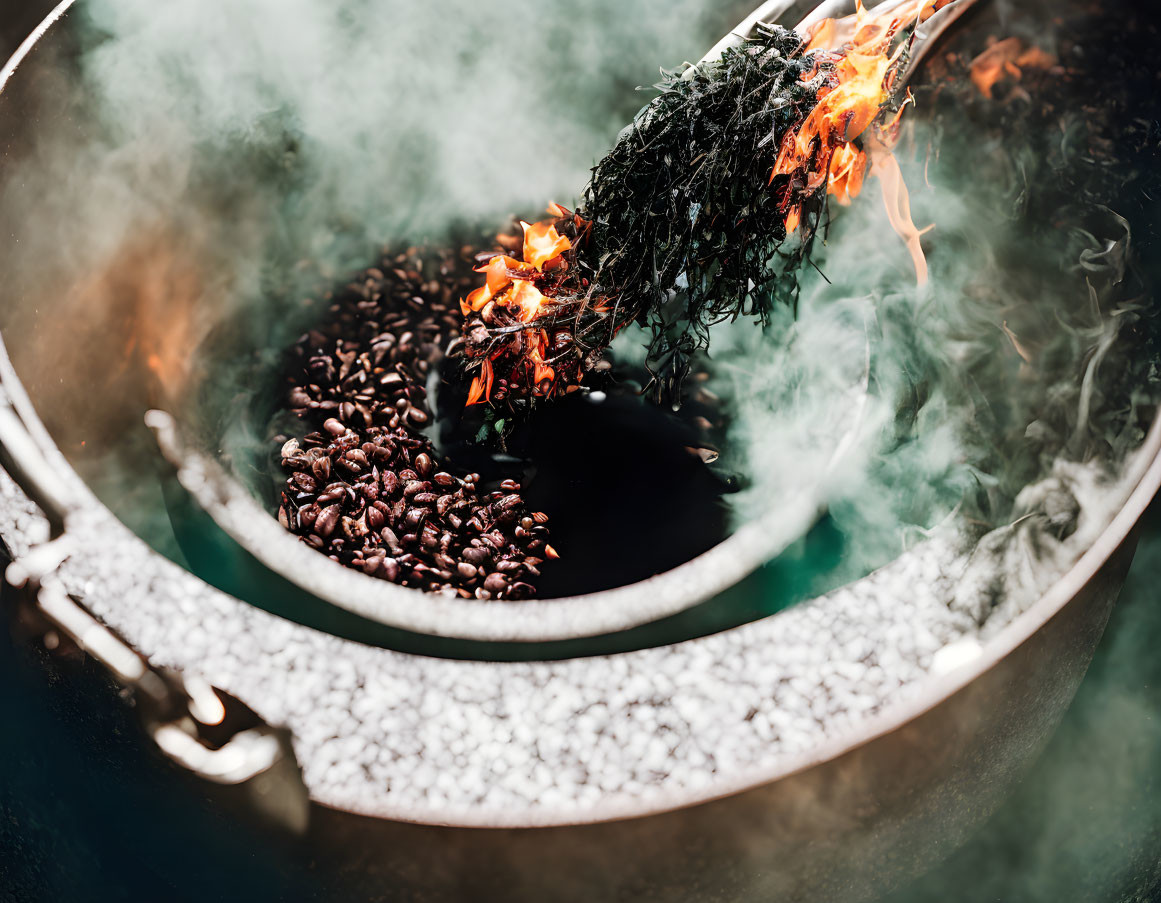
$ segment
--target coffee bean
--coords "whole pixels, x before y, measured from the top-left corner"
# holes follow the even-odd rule
[[[474,547],[468,547],[463,550],[462,555],[464,560],[476,566],[484,564],[491,557],[484,550]]]
[[[317,490],[317,481],[310,475],[305,472],[298,472],[291,478],[290,483],[303,492],[314,494]]]
[[[331,461],[329,457],[319,457],[311,465],[312,473],[316,479],[324,483],[330,480],[331,472]]]
[[[338,524],[341,513],[341,507],[337,505],[330,505],[321,511],[314,525],[314,533],[325,539],[330,537]]]
[[[486,577],[483,584],[483,589],[490,593],[498,595],[504,592],[508,586],[508,579],[501,574],[497,573],[493,573]]]
[[[345,484],[330,484],[323,492],[319,494],[317,500],[320,506],[325,506],[330,505],[345,499],[347,495]]]
[[[377,578],[420,589],[467,598],[527,597],[541,558],[524,559],[521,547],[536,541],[548,517],[525,511],[519,480],[504,479],[498,492],[479,493],[480,474],[469,473],[461,481],[420,431],[432,421],[427,398],[427,373],[460,339],[459,299],[477,287],[470,256],[407,249],[396,252],[324,298],[325,318],[296,344],[284,404],[309,425],[301,437],[279,437],[277,449],[288,481],[276,514],[283,526],[332,559]],[[505,569],[484,577],[479,569],[493,567],[493,557]],[[498,378],[492,392],[502,396],[508,383]],[[519,578],[520,589],[511,588],[506,573]]]

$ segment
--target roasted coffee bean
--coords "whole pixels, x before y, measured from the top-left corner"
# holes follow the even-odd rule
[[[332,535],[339,521],[341,513],[341,508],[337,505],[331,505],[322,509],[314,526],[314,533],[326,540]]]
[[[317,482],[314,477],[305,472],[300,472],[291,477],[289,482],[302,492],[314,494],[317,490]]]
[[[346,499],[346,491],[345,486],[332,484],[322,493],[318,495],[317,501],[320,506],[326,506],[331,505]]]
[[[501,574],[497,573],[493,573],[486,577],[483,584],[483,589],[492,594],[501,594],[508,588],[508,579]]]
[[[462,555],[465,561],[477,566],[482,565],[490,559],[488,553],[481,549],[474,547],[468,547],[463,550]]]
[[[311,504],[299,510],[297,514],[299,524],[304,530],[309,531],[312,529],[320,512],[320,507],[316,504]]]
[[[277,512],[281,524],[328,557],[380,579],[462,598],[526,597],[541,561],[520,549],[535,541],[548,518],[525,511],[518,480],[504,479],[498,492],[480,494],[478,473],[459,479],[438,458],[430,441],[419,432],[431,422],[427,393],[427,372],[460,341],[459,299],[477,286],[470,256],[451,251],[440,255],[408,248],[394,254],[325,298],[326,319],[297,343],[284,402],[306,425],[303,437],[280,437],[277,448],[288,482]],[[493,569],[493,560],[505,569],[484,577],[479,568]],[[507,384],[498,379],[493,391],[502,395]],[[516,590],[504,573],[521,582]]]

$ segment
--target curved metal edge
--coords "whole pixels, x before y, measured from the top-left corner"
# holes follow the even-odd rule
[[[822,508],[817,499],[801,496],[779,508],[776,523],[769,517],[747,524],[732,536],[702,554],[670,570],[640,582],[591,594],[530,601],[478,601],[429,594],[422,606],[415,606],[415,591],[373,578],[318,555],[285,529],[211,457],[184,449],[173,416],[160,411],[149,411],[146,419],[167,459],[178,467],[179,483],[225,533],[265,567],[326,602],[388,626],[439,637],[480,641],[538,643],[605,635],[653,622],[700,604],[732,586],[786,549],[799,535],[798,530],[774,530],[774,526],[813,524]]]
[[[0,92],[3,88],[32,49],[49,30],[68,10],[77,0],[62,0],[20,45],[0,71]]]
[[[216,524],[263,566],[323,600],[368,619],[394,627],[440,637],[479,641],[538,643],[604,635],[651,623],[708,601],[776,558],[816,522],[826,506],[819,493],[807,487],[764,516],[742,526],[732,535],[700,555],[644,581],[589,594],[530,601],[486,602],[431,595],[422,606],[414,606],[414,590],[402,588],[340,565],[303,547],[298,538],[288,533],[215,459],[187,448],[176,420],[166,412],[155,410],[145,416],[165,457],[178,469],[178,481]],[[869,393],[871,347],[867,340],[861,375],[849,388],[850,409],[846,427],[831,453],[817,487],[856,446],[866,420]]]
[[[550,815],[542,819],[478,820],[469,812],[440,812],[438,816],[411,811],[386,813],[368,808],[349,807],[342,811],[424,825],[499,829],[578,825],[645,817],[727,798],[754,787],[769,784],[829,761],[891,733],[933,709],[991,669],[1015,649],[1027,642],[1075,596],[1130,534],[1161,486],[1161,418],[1155,418],[1145,442],[1136,454],[1132,473],[1125,481],[1136,485],[1114,519],[1082,558],[1036,602],[984,646],[976,659],[947,674],[929,679],[922,692],[868,720],[859,731],[815,748],[812,752],[789,757],[774,767],[749,771],[702,794],[686,794],[681,798],[661,799],[645,809],[616,806],[594,809],[586,819],[553,820]],[[9,388],[14,406],[38,441],[46,443],[69,479],[82,483],[50,440],[17,378]],[[76,1],[64,0],[0,71],[1,89],[37,41]]]
[[[833,740],[822,743],[809,752],[791,755],[775,765],[747,770],[696,793],[660,795],[643,808],[626,804],[596,805],[581,818],[558,819],[550,813],[530,818],[524,813],[515,818],[495,817],[484,819],[470,809],[421,812],[413,810],[388,811],[371,807],[320,805],[365,816],[421,825],[483,829],[510,829],[578,826],[650,817],[718,801],[789,778],[832,761],[895,732],[933,710],[996,667],[1016,649],[1029,641],[1080,592],[1127,539],[1161,487],[1161,412],[1157,413],[1143,444],[1134,455],[1124,481],[1132,490],[1112,521],[1078,562],[1032,605],[982,646],[977,657],[942,675],[928,677],[916,695],[867,719],[858,729]]]

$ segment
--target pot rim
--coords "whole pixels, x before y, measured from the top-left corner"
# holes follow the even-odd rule
[[[345,811],[408,822],[487,828],[513,828],[596,823],[658,814],[732,796],[750,788],[767,785],[835,759],[891,733],[932,710],[990,670],[1027,641],[1068,604],[1100,570],[1116,550],[1124,544],[1161,486],[1161,416],[1155,416],[1144,442],[1130,460],[1123,485],[1131,488],[1123,505],[1087,551],[1049,590],[983,645],[974,659],[945,674],[927,676],[913,695],[860,722],[856,728],[798,754],[789,755],[768,766],[744,770],[701,793],[685,791],[660,795],[645,806],[596,806],[582,818],[553,819],[550,812],[543,818],[517,818],[507,821],[492,816],[485,821],[464,812],[404,810],[387,813],[379,809],[344,806]],[[14,403],[54,469],[69,482],[86,486],[43,427],[18,377],[8,369],[5,382]],[[0,72],[0,90],[32,46],[76,0],[63,0]],[[87,504],[103,506],[86,491]]]
[[[386,812],[380,807],[345,800],[343,806],[319,803],[334,810],[407,823],[485,829],[508,829],[576,826],[643,818],[668,813],[733,797],[750,790],[773,784],[830,762],[897,731],[935,709],[979,679],[1033,637],[1083,590],[1112,556],[1125,543],[1161,487],[1161,410],[1157,412],[1142,446],[1134,453],[1124,485],[1132,487],[1127,499],[1087,552],[1034,603],[982,645],[976,657],[942,674],[928,674],[913,695],[859,722],[857,727],[799,753],[789,754],[768,765],[740,769],[703,791],[662,791],[642,806],[629,803],[599,803],[579,817],[555,818],[551,812],[508,819],[491,815],[483,818],[470,810],[417,810],[409,808]],[[734,629],[745,630],[749,624]]]

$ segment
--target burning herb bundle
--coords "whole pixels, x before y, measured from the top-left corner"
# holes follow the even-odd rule
[[[876,17],[862,10],[845,20],[823,20],[806,36],[775,26],[760,26],[756,36],[725,52],[717,62],[666,75],[657,92],[596,168],[576,214],[553,204],[554,222],[524,225],[523,260],[501,254],[483,264],[488,284],[465,300],[465,356],[474,376],[469,403],[513,401],[570,392],[622,328],[635,321],[651,332],[649,356],[655,398],[678,400],[691,353],[708,347],[710,327],[724,320],[753,315],[765,325],[775,304],[796,304],[798,269],[807,261],[831,196],[844,205],[859,193],[868,167],[868,151],[858,145],[864,133],[898,231],[906,237],[923,280],[922,254],[890,152],[899,115],[884,123],[907,42],[895,47],[901,31],[945,5],[948,0],[918,0],[892,15]],[[519,237],[500,236],[507,251],[520,247]]]

